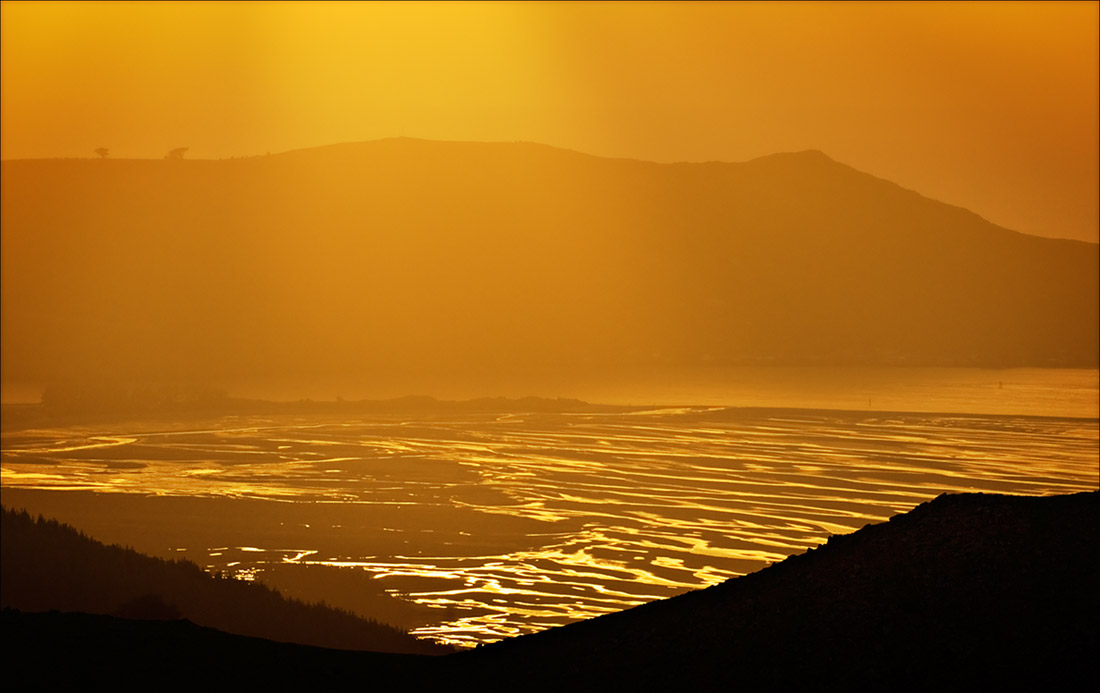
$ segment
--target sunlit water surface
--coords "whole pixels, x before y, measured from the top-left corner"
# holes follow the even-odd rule
[[[257,536],[245,546],[208,546],[191,560],[250,580],[287,563],[338,566],[371,574],[395,596],[435,609],[415,633],[462,646],[489,641],[611,612],[748,573],[871,522],[881,521],[946,491],[1053,494],[1095,489],[1098,485],[1098,428],[1096,419],[966,415],[904,414],[685,407],[614,413],[521,413],[341,420],[295,417],[233,417],[198,428],[153,431],[149,424],[111,430],[73,429],[6,434],[3,443],[3,487],[263,500],[284,508],[327,504],[364,514],[361,525],[316,527],[296,546],[275,535]]]

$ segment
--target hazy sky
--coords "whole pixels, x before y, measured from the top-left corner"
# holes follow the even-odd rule
[[[1098,153],[1098,3],[372,3],[272,3],[4,2],[2,14],[2,158],[85,156],[104,145],[117,157],[158,157],[174,147],[189,146],[191,158],[218,158],[401,135],[434,139],[536,141],[601,155],[668,161],[743,160],[778,151],[821,149],[834,158],[935,198],[971,209],[999,224],[1029,233],[1098,241]]]

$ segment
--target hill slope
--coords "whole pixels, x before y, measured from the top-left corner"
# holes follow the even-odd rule
[[[370,379],[385,373],[479,371],[556,372],[590,367],[759,363],[1097,365],[1100,257],[1094,244],[1025,236],[833,161],[819,152],[780,154],[742,163],[665,164],[600,158],[533,144],[433,142],[395,138],[229,161],[31,160],[2,162],[3,378],[41,381],[95,372],[118,377],[224,380],[286,374]]]
[[[554,686],[680,688],[721,686],[789,690],[800,687],[852,690],[963,688],[1051,689],[1091,679],[1100,630],[1100,492],[1046,498],[982,495],[944,495],[879,525],[869,525],[851,535],[833,537],[824,546],[755,573],[699,591],[455,656],[472,671],[490,670],[504,679],[537,670],[543,682]]]
[[[52,610],[116,615],[121,617],[159,620],[184,618],[228,632],[289,642],[337,648],[413,654],[443,654],[451,650],[416,638],[397,629],[324,606],[284,599],[279,593],[262,586],[229,579],[216,579],[188,561],[168,562],[116,546],[106,546],[87,537],[66,525],[4,509],[0,526],[3,550],[0,565],[0,605],[27,611]]]

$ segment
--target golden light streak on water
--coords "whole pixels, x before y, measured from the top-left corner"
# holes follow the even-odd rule
[[[250,540],[248,545],[206,550],[197,563],[253,580],[287,565],[363,571],[402,599],[432,608],[440,616],[413,632],[453,644],[472,645],[610,612],[743,575],[870,522],[878,522],[948,490],[1044,494],[1097,489],[1099,429],[1095,420],[1005,416],[766,411],[684,407],[626,413],[470,415],[460,419],[417,418],[358,421],[266,417],[174,431],[90,430],[20,432],[3,436],[3,487],[213,498],[242,498],[319,507],[332,504],[374,513],[353,533],[336,525],[314,527],[317,546]],[[346,537],[374,554],[339,547],[336,537]],[[492,536],[505,548],[486,552],[477,547]]]

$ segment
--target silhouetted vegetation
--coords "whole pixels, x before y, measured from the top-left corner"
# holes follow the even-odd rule
[[[2,579],[0,583],[0,604],[28,611],[56,610],[116,615],[144,619],[185,618],[199,624],[238,634],[334,648],[441,655],[449,649],[413,637],[397,629],[327,606],[283,598],[278,592],[259,584],[211,576],[186,560],[169,561],[148,557],[126,548],[102,545],[65,524],[4,508],[2,518]]]
[[[164,158],[168,160],[182,160],[189,147],[179,147],[171,150],[165,154]]]
[[[104,159],[108,157],[110,152],[108,148],[104,147],[99,147],[94,150],[94,152],[100,159]]]

